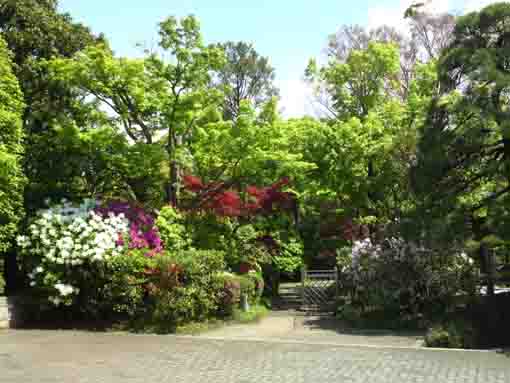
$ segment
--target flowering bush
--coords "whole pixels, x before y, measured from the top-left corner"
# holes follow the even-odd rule
[[[44,290],[53,304],[58,305],[71,305],[80,292],[80,287],[77,282],[83,279],[85,270],[94,266],[103,265],[106,260],[120,254],[124,248],[118,239],[128,233],[129,222],[123,213],[116,216],[113,212],[104,217],[94,211],[96,204],[96,200],[84,200],[81,204],[77,205],[67,201],[38,212],[35,218],[28,228],[26,235],[17,237],[17,241],[24,259],[25,264],[29,270],[30,286]]]
[[[448,256],[421,248],[397,238],[386,239],[381,245],[375,245],[368,239],[361,241],[354,242],[350,252],[344,250],[340,252],[338,259],[339,268],[343,271],[342,280],[344,285],[351,295],[353,304],[360,308],[362,312],[375,311],[384,311],[388,314],[392,313],[397,318],[417,318],[423,316],[433,315],[437,311],[451,308],[457,294],[471,294],[474,290],[474,277],[471,259],[462,254]]]
[[[112,201],[104,206],[98,207],[94,211],[103,217],[118,216],[122,216],[127,218],[129,222],[129,230],[128,247],[131,249],[149,249],[147,256],[152,256],[163,251],[163,243],[160,237],[154,218],[142,208],[123,201]],[[124,238],[119,236],[119,243],[124,244]]]

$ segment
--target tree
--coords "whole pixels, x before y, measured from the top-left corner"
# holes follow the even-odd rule
[[[44,177],[48,170],[42,164],[41,157],[47,156],[53,146],[52,139],[57,137],[53,127],[60,124],[75,123],[82,127],[88,125],[91,118],[95,118],[97,111],[94,106],[89,105],[84,95],[61,83],[56,83],[50,78],[45,61],[55,57],[69,57],[102,37],[95,37],[87,27],[73,21],[69,15],[58,13],[58,0],[0,0],[0,34],[5,40],[9,49],[13,52],[13,70],[19,81],[26,106],[22,120],[26,136],[24,142],[26,148],[23,163],[24,172],[29,180],[25,192],[25,205],[29,210],[41,207],[41,203],[48,195],[39,195],[39,185],[45,184]],[[38,144],[42,141],[47,144],[43,147]],[[56,165],[52,171],[60,171]]]
[[[307,77],[314,82],[324,83],[332,100],[332,107],[330,111],[338,120],[347,120],[353,117],[365,118],[369,112],[382,102],[388,99],[388,94],[395,90],[398,85],[395,80],[399,69],[399,53],[396,45],[376,42],[369,42],[368,47],[364,49],[351,51],[345,62],[339,62],[331,61],[326,67],[318,68],[315,61],[311,60],[306,72]]]
[[[0,0],[0,33],[13,53],[14,71],[20,83],[25,99],[26,108],[24,117],[25,129],[28,134],[44,131],[51,125],[50,121],[60,115],[70,114],[77,118],[81,112],[80,108],[76,108],[76,95],[61,86],[55,86],[50,82],[45,68],[40,61],[56,57],[69,57],[95,41],[102,40],[102,36],[96,38],[88,28],[79,23],[75,23],[69,15],[58,13],[58,0]]]
[[[455,17],[449,13],[439,14],[432,14],[422,11],[418,8],[411,13],[407,13],[406,17],[409,21],[411,33],[411,39],[414,41],[417,48],[417,57],[420,62],[426,62],[434,59],[438,59],[444,49],[448,46],[451,41],[453,32],[455,25]]]
[[[340,62],[345,62],[353,50],[366,50],[370,42],[391,43],[399,44],[404,38],[394,27],[384,25],[374,29],[369,30],[359,25],[342,25],[336,33],[329,36],[328,46],[327,49],[328,57],[333,58]]]
[[[301,153],[296,148],[301,139],[293,123],[281,120],[275,111],[277,107],[276,100],[270,100],[262,109],[258,115],[248,101],[241,102],[241,109],[236,121],[213,121],[200,126],[196,131],[190,146],[191,153],[193,157],[193,173],[201,177],[208,182],[216,182],[221,181],[230,183],[238,188],[251,184],[268,184],[279,178],[288,177],[292,179],[294,186],[305,182],[307,173],[314,168],[313,164],[303,161]]]
[[[179,20],[171,16],[160,24],[160,46],[171,58],[165,61],[155,53],[143,59],[116,58],[105,45],[92,46],[70,58],[61,58],[53,60],[49,63],[53,80],[61,83],[96,99],[100,105],[105,105],[114,113],[114,125],[119,124],[133,141],[153,145],[162,145],[166,150],[169,163],[166,191],[169,202],[176,206],[181,182],[181,170],[188,143],[198,122],[207,116],[211,109],[219,108],[223,95],[219,90],[209,88],[212,72],[219,70],[225,62],[223,50],[217,47],[204,45],[198,20],[192,15]]]
[[[179,192],[181,184],[181,169],[179,158],[184,143],[189,140],[198,119],[210,108],[219,104],[222,94],[209,87],[212,72],[220,70],[225,63],[224,51],[216,47],[204,45],[198,20],[193,16],[188,16],[178,21],[175,17],[170,17],[160,24],[160,46],[173,57],[174,63],[165,63],[153,55],[150,59],[155,75],[160,77],[165,81],[169,91],[169,96],[166,101],[162,113],[164,117],[167,132],[165,146],[170,160],[169,173],[169,181],[167,187],[167,196],[170,203],[177,206]]]
[[[68,124],[61,126],[55,126],[51,135],[38,135],[31,148],[39,153],[38,157],[39,177],[31,186],[32,193],[41,199],[50,198],[53,202],[63,198],[74,200],[78,198],[120,198],[138,201],[147,205],[158,208],[164,204],[164,189],[166,178],[164,173],[167,157],[164,148],[157,144],[133,143],[120,131],[110,126],[101,126],[90,129],[84,129],[72,124]]]
[[[10,247],[14,236],[17,230],[17,225],[23,217],[23,191],[26,180],[22,172],[21,163],[23,152],[22,142],[23,138],[22,117],[24,107],[22,94],[17,80],[12,70],[11,54],[8,50],[5,42],[0,36],[0,254],[5,253]]]
[[[500,3],[486,7],[481,11],[468,14],[458,19],[453,35],[453,41],[441,57],[438,64],[441,94],[433,99],[428,116],[421,133],[415,183],[417,190],[425,194],[427,210],[443,223],[448,223],[451,234],[461,238],[476,231],[479,238],[496,231],[508,239],[507,229],[503,224],[507,221],[510,192],[510,112],[508,108],[510,89],[510,68],[508,60],[510,52],[510,4]],[[454,223],[456,231],[452,233]]]
[[[253,107],[256,109],[267,102],[273,97],[278,96],[278,90],[274,84],[275,75],[274,68],[272,68],[267,57],[261,57],[254,48],[253,45],[243,42],[228,42],[220,45],[225,51],[227,60],[226,64],[217,74],[215,81],[216,85],[227,89],[224,106],[224,120],[235,120],[239,115],[242,101],[247,100],[251,102]]]
[[[117,58],[109,48],[103,44],[90,46],[79,52],[71,58],[56,58],[50,61],[48,67],[52,81],[93,98],[101,105],[107,108],[111,117],[109,122],[115,126],[121,126],[129,138],[135,142],[153,143],[158,133],[165,129],[165,125],[163,112],[169,96],[169,90],[164,80],[159,73],[155,73],[153,60],[139,59]]]
[[[404,100],[408,98],[409,89],[414,78],[416,65],[422,63],[427,63],[438,58],[441,52],[450,42],[455,22],[454,16],[447,14],[431,14],[418,5],[410,8],[404,16],[408,21],[408,33],[402,32],[391,26],[385,25],[369,30],[358,25],[347,25],[341,26],[337,33],[330,36],[327,51],[329,58],[341,62],[345,62],[353,50],[366,50],[370,42],[392,43],[398,46],[400,54],[400,70],[397,76],[399,84],[396,95]],[[327,98],[323,96],[320,99],[323,104],[327,104]]]

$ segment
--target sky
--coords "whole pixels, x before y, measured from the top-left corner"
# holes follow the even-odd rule
[[[268,57],[276,72],[276,84],[280,90],[280,106],[285,117],[296,117],[315,114],[311,93],[302,80],[305,68],[310,58],[323,58],[328,36],[336,31],[342,24],[356,24],[375,27],[384,23],[404,28],[403,13],[414,0],[260,0],[254,1],[224,0],[60,0],[60,8],[91,28],[96,33],[104,32],[117,55],[130,57],[141,56],[141,49],[136,45],[155,46],[157,41],[157,24],[168,16],[182,16],[193,14],[199,18],[204,38],[207,43],[231,41],[250,41],[260,54]],[[429,9],[436,12],[451,11],[458,13],[479,9],[495,0],[420,0],[430,2]]]

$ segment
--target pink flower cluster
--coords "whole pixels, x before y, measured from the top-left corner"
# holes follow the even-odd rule
[[[153,216],[149,214],[142,208],[123,201],[112,201],[102,207],[96,208],[96,213],[104,216],[115,215],[117,216],[123,214],[128,220],[130,224],[129,237],[129,241],[128,245],[130,249],[148,249],[147,256],[151,257],[163,251],[163,244],[161,239]],[[124,238],[119,237],[118,245],[124,245]]]

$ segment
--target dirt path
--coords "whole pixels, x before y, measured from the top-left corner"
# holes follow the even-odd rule
[[[199,337],[208,339],[255,340],[272,340],[306,342],[322,344],[371,346],[378,347],[405,347],[416,348],[421,347],[424,334],[386,331],[381,330],[363,331],[343,328],[340,322],[330,316],[307,316],[291,311],[272,313],[260,322],[255,324],[234,325],[228,326],[199,335]]]

